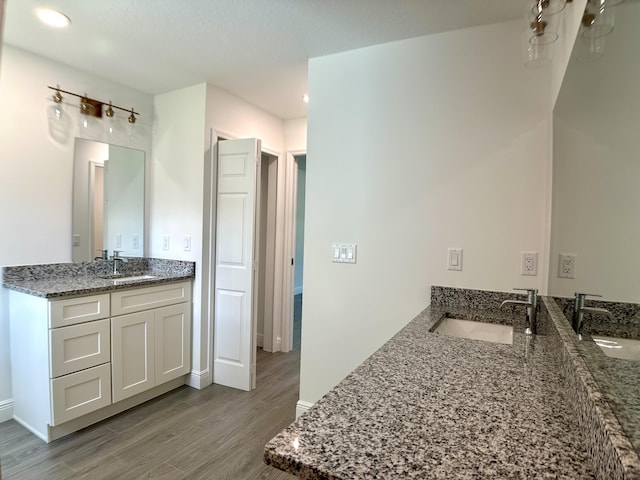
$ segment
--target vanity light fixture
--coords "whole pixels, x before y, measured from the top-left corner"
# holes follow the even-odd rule
[[[61,119],[64,113],[62,106],[63,97],[62,96],[59,89],[59,85],[55,88],[56,92],[52,97],[55,104],[53,107],[53,111],[56,119],[59,120]]]
[[[605,42],[605,38],[613,32],[615,23],[614,6],[620,4],[624,0],[588,0],[586,6],[580,25],[579,36],[576,41],[575,54],[574,58],[576,62],[581,63],[591,62],[602,57],[604,53]]]
[[[612,33],[615,23],[615,16],[612,6],[621,3],[610,0],[588,0],[584,14],[581,21],[581,34],[583,38],[599,38],[604,37]]]
[[[115,113],[112,107],[112,103],[110,100],[109,103],[108,107],[105,112],[105,115],[109,118],[110,118],[114,117],[114,113]]]
[[[36,14],[41,21],[47,25],[56,28],[64,28],[70,25],[71,21],[69,17],[61,12],[49,9],[42,8],[36,10]]]
[[[56,91],[52,98],[56,105],[61,105],[63,100],[62,93],[80,98],[80,112],[81,114],[98,118],[102,118],[103,114],[103,105],[108,105],[104,113],[109,119],[113,118],[115,114],[114,109],[121,110],[130,114],[128,117],[128,122],[133,125],[136,121],[136,115],[140,115],[140,113],[135,111],[133,107],[129,109],[115,105],[110,101],[106,104],[105,102],[88,97],[86,93],[82,95],[72,92],[60,89],[59,84],[56,87],[48,86],[48,88]]]

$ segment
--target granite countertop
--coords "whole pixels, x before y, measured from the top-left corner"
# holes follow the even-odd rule
[[[112,261],[100,261],[76,263],[66,263],[4,267],[3,272],[2,287],[39,297],[48,298],[56,298],[109,292],[116,290],[174,282],[182,280],[192,280],[195,276],[195,263],[175,260],[153,259],[138,259],[130,258],[120,269],[120,275],[112,276]],[[122,281],[118,278],[148,275],[153,277]]]
[[[297,420],[265,445],[264,459],[266,463],[304,479],[432,479],[543,478],[589,479],[594,477],[588,452],[560,368],[560,338],[556,335],[526,336],[514,328],[514,344],[508,345],[450,337],[428,331],[446,313],[456,312],[430,307],[419,315]]]

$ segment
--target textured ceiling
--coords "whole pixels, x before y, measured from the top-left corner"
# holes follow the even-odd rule
[[[524,0],[6,0],[4,42],[150,94],[158,94],[206,81],[224,89],[284,119],[306,116],[306,107],[300,99],[307,85],[307,62],[309,58],[422,35],[522,18]],[[38,22],[33,11],[42,6],[57,9],[72,18],[72,25],[64,31],[49,29]]]

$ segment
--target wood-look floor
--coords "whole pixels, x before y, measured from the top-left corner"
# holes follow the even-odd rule
[[[299,324],[298,320],[293,351],[285,354],[258,351],[257,374],[257,388],[249,393],[217,385],[198,390],[185,386],[111,418],[51,443],[46,444],[14,421],[0,423],[0,479],[9,480],[44,479],[48,480],[87,479],[206,479],[247,480],[261,479],[282,480],[296,478],[262,463],[263,444],[294,420],[299,390]],[[297,308],[302,299],[296,298]]]

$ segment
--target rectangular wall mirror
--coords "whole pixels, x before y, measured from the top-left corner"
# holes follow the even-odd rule
[[[640,255],[635,249],[640,243],[640,189],[637,184],[640,177],[640,113],[640,96],[637,91],[640,80],[640,63],[637,58],[640,47],[640,2],[630,1],[616,6],[616,24],[612,34],[599,39],[598,49],[593,50],[593,41],[578,34],[554,112],[553,192],[549,287],[549,295],[573,297],[575,291],[603,295],[601,300],[640,303]],[[575,255],[575,278],[559,277],[559,254]]]
[[[72,219],[72,258],[74,262],[89,261],[101,255],[102,250],[107,250],[110,256],[116,249],[122,256],[135,257],[144,257],[144,215],[145,155],[143,151],[82,139],[76,137],[74,151],[73,206]]]

